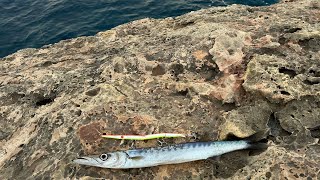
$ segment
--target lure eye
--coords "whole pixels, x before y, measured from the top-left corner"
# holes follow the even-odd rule
[[[102,154],[101,153],[100,158],[102,161],[106,161],[110,156],[109,154]]]

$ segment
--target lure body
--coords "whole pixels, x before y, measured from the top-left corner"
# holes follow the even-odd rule
[[[125,169],[132,168],[138,168],[149,167],[167,164],[175,164],[193,161],[206,159],[210,157],[218,156],[226,153],[238,150],[250,148],[254,146],[250,141],[242,140],[237,141],[226,141],[204,142],[195,142],[179,144],[174,145],[170,146],[151,148],[136,149],[132,150],[120,151],[109,153],[103,154],[98,156],[81,157],[73,161],[79,164],[99,167],[106,168]]]
[[[171,133],[159,133],[159,134],[141,135],[105,135],[105,134],[101,136],[105,138],[124,140],[146,140],[162,138],[172,138],[183,137],[187,137],[183,134]]]

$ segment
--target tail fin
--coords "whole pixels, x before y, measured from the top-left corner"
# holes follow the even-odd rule
[[[248,145],[249,143],[249,147],[246,149],[253,150],[261,150],[266,149],[268,148],[268,144],[265,142],[249,142]]]
[[[244,140],[248,141],[248,144],[251,145],[247,148],[250,150],[264,150],[268,148],[268,143],[267,145],[268,139],[267,141],[266,137],[269,132],[270,131],[262,131],[258,132],[244,139]]]
[[[227,136],[227,140],[244,140],[248,142],[249,146],[247,149],[254,150],[258,150],[267,149],[268,147],[267,142],[268,142],[266,138],[265,138],[267,134],[270,131],[260,131],[248,137],[244,138],[240,138],[235,136],[236,135],[230,134]]]

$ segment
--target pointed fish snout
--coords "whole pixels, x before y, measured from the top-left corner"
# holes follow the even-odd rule
[[[77,159],[82,160],[87,160],[87,158],[83,157],[79,157],[75,160],[79,160]]]
[[[78,158],[73,160],[74,163],[83,164],[84,162],[88,162],[90,160],[88,158],[84,157],[78,157]]]

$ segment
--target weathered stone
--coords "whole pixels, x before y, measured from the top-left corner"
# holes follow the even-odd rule
[[[305,96],[313,95],[314,96],[320,96],[320,77],[317,76],[320,74],[320,63],[319,59],[315,58],[311,58],[298,56],[293,56],[289,55],[285,58],[281,58],[273,55],[257,55],[249,62],[245,77],[245,81],[243,87],[248,91],[255,93],[259,93],[266,97],[273,102],[287,102],[294,99],[299,99]]]
[[[282,127],[282,128],[291,133],[295,132],[293,131],[308,129],[312,130],[317,128],[320,124],[320,99],[318,98],[312,98],[308,97],[310,98],[304,98],[301,100],[295,100],[291,102],[290,102],[280,111],[276,113],[276,117],[277,117]]]
[[[198,83],[177,83],[176,85],[176,89],[178,92],[185,91],[189,90],[195,92],[196,94],[209,99],[214,99],[222,101],[224,103],[233,103],[236,101],[238,102],[240,98],[241,92],[241,88],[242,80],[234,75],[225,75],[216,80],[211,83],[206,82]]]
[[[312,157],[302,157],[303,152],[299,149],[300,152],[292,151],[287,151],[285,148],[269,147],[268,151],[263,153],[258,156],[252,156],[248,163],[253,165],[251,166],[247,166],[241,169],[241,171],[236,172],[233,177],[235,179],[242,179],[243,175],[246,175],[252,179],[286,179],[284,178],[293,179],[304,179],[308,178],[317,179],[320,177],[319,170],[319,163],[320,157],[313,151],[317,151],[320,147],[317,143],[314,145],[309,147],[309,151],[314,153],[307,153],[312,155]]]
[[[128,23],[90,37],[82,37],[66,40],[37,49],[27,49],[21,50],[0,60],[0,179],[80,179],[105,178],[118,179],[220,179],[305,178],[319,179],[319,103],[319,74],[320,60],[319,30],[320,14],[318,2],[307,0],[294,0],[279,3],[271,6],[253,7],[237,5],[204,9],[173,18],[159,19],[143,19]],[[100,138],[101,133],[116,134],[144,134],[164,132],[172,132],[194,134],[196,138],[189,137],[184,139],[166,139],[162,142],[170,144],[193,141],[211,141],[225,138],[228,132],[240,137],[246,137],[254,133],[270,128],[269,140],[270,148],[253,156],[247,151],[236,152],[224,155],[219,161],[209,160],[148,168],[125,170],[114,170],[82,166],[71,163],[73,159],[80,155],[97,154],[131,148],[134,144],[137,148],[159,146],[156,140],[134,142],[128,141],[122,142]]]
[[[246,45],[250,45],[251,43],[251,38],[249,34],[245,32],[236,30],[224,29],[219,29],[216,34],[219,34],[215,37],[215,43],[212,49],[209,50],[210,53],[214,58],[215,63],[218,65],[220,71],[224,71],[224,72],[228,73],[228,68],[241,64],[245,55],[243,51],[243,49]]]
[[[258,101],[256,102],[255,102],[251,105],[243,106],[231,111],[225,113],[224,116],[224,123],[221,125],[220,130],[220,139],[225,139],[230,134],[232,134],[238,137],[243,138],[244,138],[259,132],[260,131],[266,131],[268,130],[268,126],[267,126],[269,118],[272,112],[272,110],[269,106],[267,102],[262,101]]]

